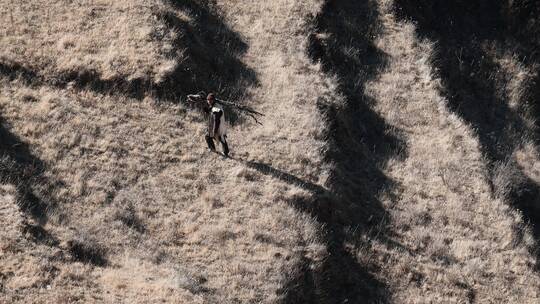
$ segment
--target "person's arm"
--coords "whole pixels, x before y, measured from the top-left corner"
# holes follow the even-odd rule
[[[208,114],[211,110],[211,106],[210,108],[204,101],[204,97],[203,93],[199,93],[197,94],[193,94],[187,95],[187,97],[188,101],[193,102],[194,102],[197,108],[202,109],[202,111]]]
[[[187,95],[188,100],[193,102],[197,102],[202,100],[202,99],[201,95],[197,94],[189,94],[191,95]]]

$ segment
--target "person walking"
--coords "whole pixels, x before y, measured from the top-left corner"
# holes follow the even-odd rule
[[[206,98],[207,106],[204,107],[204,111],[208,114],[208,124],[207,133],[205,137],[206,142],[210,151],[214,152],[216,151],[215,142],[213,141],[217,141],[221,143],[224,155],[228,157],[229,153],[229,149],[227,141],[227,125],[225,117],[225,113],[222,105],[217,102],[214,93],[209,93]],[[192,101],[201,101],[203,98],[202,94],[198,94],[196,95],[188,95],[188,99]]]

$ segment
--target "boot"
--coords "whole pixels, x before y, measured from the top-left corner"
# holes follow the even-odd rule
[[[229,148],[226,140],[226,136],[224,135],[225,136],[220,136],[220,138],[219,138],[222,145],[224,155],[227,156],[228,156],[229,152]]]
[[[207,135],[206,134],[205,139],[209,149],[213,152],[215,152],[216,149],[215,146],[213,138]]]

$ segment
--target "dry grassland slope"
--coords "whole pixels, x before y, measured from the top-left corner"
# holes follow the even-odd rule
[[[540,288],[536,257],[538,237],[527,223],[537,224],[539,170],[537,112],[538,61],[520,56],[530,53],[535,20],[518,5],[499,8],[510,13],[503,18],[520,42],[518,50],[501,37],[487,36],[481,43],[471,38],[485,32],[453,36],[426,17],[435,12],[444,18],[456,19],[422,2],[420,6],[404,1],[380,0],[292,1],[189,0],[117,1],[101,0],[0,2],[0,223],[0,303],[388,303],[538,303]],[[204,144],[205,120],[197,106],[185,103],[183,95],[200,90],[215,91],[222,97],[247,104],[266,114],[262,127],[230,109],[232,158],[207,152]],[[470,95],[482,101],[477,108],[466,100]],[[461,15],[465,24],[475,17],[475,12]],[[493,109],[492,116],[479,116],[483,109]]]

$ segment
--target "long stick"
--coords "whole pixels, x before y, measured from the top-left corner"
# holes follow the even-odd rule
[[[218,103],[219,103],[233,107],[241,111],[247,112],[247,115],[254,119],[257,124],[262,125],[262,123],[258,121],[256,115],[261,116],[265,116],[264,114],[254,110],[252,108],[232,102],[218,99],[216,99]]]
[[[251,108],[247,106],[241,105],[233,102],[217,99],[218,103],[220,103],[234,107],[238,108],[240,110],[244,111],[257,115],[261,116],[265,116],[264,114],[254,110]]]
[[[247,106],[242,105],[232,102],[224,100],[216,99],[218,103],[232,107],[244,112],[247,112],[247,115],[254,119],[256,123],[262,125],[262,123],[258,121],[257,116],[265,116],[264,114],[257,111]],[[188,95],[188,100],[192,101],[196,101],[195,99],[199,99],[198,101],[203,101],[203,96],[205,96],[205,92],[200,92],[196,95]]]

